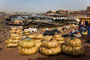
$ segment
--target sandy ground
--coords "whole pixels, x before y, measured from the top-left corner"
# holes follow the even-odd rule
[[[86,41],[88,40],[87,37],[82,38],[82,41],[85,47],[86,52],[84,56],[74,57],[68,56],[61,53],[55,56],[45,56],[40,54],[39,52],[33,55],[27,56],[23,56],[18,53],[18,49],[16,48],[8,48],[6,47],[4,41],[8,38],[8,34],[7,31],[8,33],[7,26],[6,28],[2,28],[4,29],[6,30],[2,30],[2,29],[1,27],[0,30],[0,60],[90,60],[90,44],[87,44]],[[67,32],[60,33],[63,34],[67,33],[71,31],[71,30],[72,29],[66,31]],[[4,25],[0,25],[1,26],[5,27],[4,26]],[[69,37],[65,38],[66,39]],[[75,28],[71,28],[73,29]]]

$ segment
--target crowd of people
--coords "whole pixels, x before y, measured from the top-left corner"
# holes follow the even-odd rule
[[[89,22],[85,20],[86,21],[81,20],[79,23],[79,30],[82,35],[84,33],[87,32],[89,36],[90,34],[90,26]]]
[[[89,21],[85,20],[81,20],[79,23],[79,28],[75,29],[72,29],[70,33],[67,35],[74,37],[82,37],[82,35],[85,35],[90,36],[90,25]]]

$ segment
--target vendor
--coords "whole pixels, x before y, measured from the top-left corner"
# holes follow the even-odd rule
[[[88,34],[90,37],[90,23],[88,23]]]
[[[81,20],[79,24],[79,30],[81,34],[87,31],[87,27],[88,23],[86,20],[84,21]]]
[[[88,26],[88,21],[85,20],[85,23],[86,27],[85,28],[89,27]]]

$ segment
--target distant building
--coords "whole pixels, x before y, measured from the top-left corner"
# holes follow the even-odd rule
[[[90,6],[87,7],[87,12],[90,12]]]
[[[49,10],[51,11],[47,11],[47,13],[56,13],[56,11],[54,10]]]
[[[87,16],[89,16],[90,18],[90,6],[88,6],[87,9]]]

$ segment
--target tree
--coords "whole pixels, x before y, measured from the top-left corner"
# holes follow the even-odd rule
[[[56,12],[56,13],[60,13],[60,10],[59,10],[57,11]]]
[[[50,11],[47,11],[47,13],[52,13],[51,9]]]

